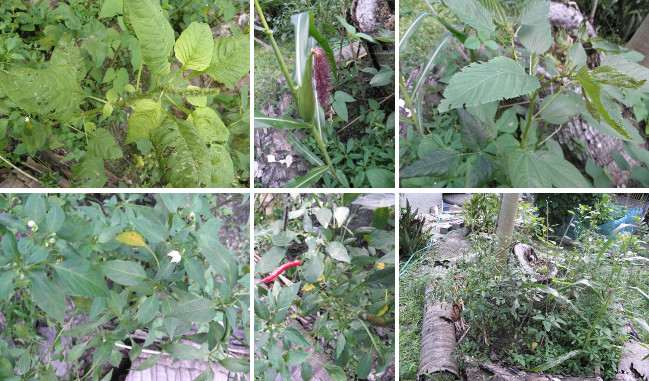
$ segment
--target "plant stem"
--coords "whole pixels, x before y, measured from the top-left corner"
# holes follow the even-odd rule
[[[315,138],[318,145],[324,157],[327,164],[330,168],[332,175],[338,180],[339,180],[337,175],[334,169],[327,151],[323,141],[319,133],[315,127],[313,120],[309,125],[312,134]]]
[[[180,11],[181,10],[186,6],[192,2],[194,0],[189,0],[187,1],[168,16],[170,18]]]
[[[273,31],[269,27],[266,20],[258,0],[255,0],[255,7],[259,15],[261,20],[264,27],[264,31],[269,38],[275,54],[277,60],[284,75],[288,85],[290,89],[295,103],[299,102],[298,101],[297,94],[292,80],[285,63],[282,58],[280,50],[273,36]]]
[[[409,94],[406,89],[402,74],[400,69],[399,78],[399,84],[401,93],[403,96],[407,106],[412,114],[414,124],[418,131],[421,137],[423,134],[423,128],[419,124],[419,122]]]

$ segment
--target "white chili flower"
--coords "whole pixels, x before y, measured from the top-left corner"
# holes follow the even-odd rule
[[[175,250],[173,250],[167,254],[167,256],[172,257],[171,262],[174,263],[180,262],[181,258],[181,256],[179,252]]]
[[[35,225],[36,227],[36,225],[35,221],[31,220],[29,221],[28,221],[27,225],[29,228],[33,228]]]
[[[50,238],[49,241],[49,243],[54,244],[56,241],[56,239],[54,238]]]
[[[192,212],[189,214],[189,218],[194,219],[195,219],[195,214],[196,213]]]
[[[30,121],[29,117],[25,117],[25,122],[29,122]]]
[[[324,240],[322,238],[318,237],[316,240],[316,244],[321,245],[325,244],[324,243]]]

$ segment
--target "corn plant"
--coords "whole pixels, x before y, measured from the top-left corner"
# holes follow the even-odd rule
[[[580,25],[574,43],[562,29],[553,40],[549,20],[550,0],[526,0],[515,17],[508,16],[502,6],[495,0],[461,0],[442,3],[467,25],[459,29],[435,14],[434,8],[419,15],[405,33],[398,49],[404,51],[424,19],[434,16],[448,32],[441,36],[422,65],[423,70],[415,80],[411,91],[407,92],[403,75],[400,79],[400,88],[412,116],[408,120],[421,135],[425,134],[422,115],[423,85],[449,44],[462,45],[468,49],[471,63],[452,75],[436,111],[443,113],[458,110],[460,135],[457,139],[443,142],[434,134],[427,138],[427,145],[418,149],[416,160],[399,171],[404,185],[422,184],[421,179],[445,180],[444,184],[471,187],[490,185],[504,185],[518,187],[586,187],[594,185],[574,165],[564,158],[562,148],[551,138],[574,117],[581,116],[593,127],[604,134],[626,141],[629,150],[639,157],[649,153],[637,145],[644,143],[636,128],[623,118],[618,101],[625,104],[627,95],[649,90],[649,70],[637,64],[638,54],[603,40],[588,37],[585,24]],[[588,69],[585,45],[606,53],[599,67]],[[606,174],[594,164],[585,168],[598,185]]]

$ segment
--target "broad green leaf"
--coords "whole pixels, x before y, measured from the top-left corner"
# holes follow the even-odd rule
[[[300,290],[301,282],[297,282],[283,288],[281,290],[277,298],[277,308],[276,315],[273,322],[278,323],[284,321],[289,309],[296,297],[299,290]]]
[[[484,63],[474,63],[464,68],[453,76],[444,92],[444,98],[440,104],[439,109],[442,112],[455,108],[462,107],[465,103],[467,107],[516,97],[534,91],[540,87],[540,83],[536,77],[526,74],[525,70],[515,61],[509,58],[501,56]]]
[[[614,161],[620,169],[624,171],[629,171],[630,167],[628,163],[624,157],[617,151],[617,150],[613,149],[611,151],[612,157]]]
[[[416,80],[413,86],[412,94],[416,96],[424,83],[427,79],[437,60],[445,53],[445,49],[447,45],[452,39],[452,35],[449,33],[444,33],[439,39],[429,54],[423,66],[422,71]]]
[[[266,348],[268,358],[273,368],[277,369],[281,369],[284,364],[284,361],[282,355],[282,351],[278,344],[276,340],[270,340]]]
[[[550,0],[525,0],[521,8],[520,19],[520,23],[524,25],[534,25],[541,24],[547,22],[547,18],[550,10]]]
[[[309,36],[309,28],[310,18],[308,12],[302,12],[302,13],[291,15],[291,24],[293,24],[295,47],[295,68],[293,74],[293,81],[295,86],[301,87],[308,56],[310,55],[308,50],[309,46],[308,40]]]
[[[648,168],[642,167],[635,167],[631,172],[629,175],[629,178],[632,179],[639,181],[645,186],[649,186],[649,170],[646,169]]]
[[[206,144],[190,121],[166,119],[161,127],[151,132],[151,139],[158,156],[160,164],[168,181],[175,187],[195,187],[201,184],[211,185],[211,173],[212,156]]]
[[[575,42],[569,49],[566,58],[566,63],[571,70],[575,65],[578,69],[586,67],[587,61],[587,57],[584,49],[581,43]]]
[[[427,16],[430,16],[430,13],[422,11],[415,18],[404,34],[401,37],[399,44],[399,51],[401,54],[405,50],[410,39],[416,32],[419,28],[421,24]]]
[[[488,183],[492,178],[493,173],[497,168],[498,166],[494,160],[487,154],[483,152],[478,152],[473,154],[467,159],[466,168],[466,172],[465,187],[470,188],[481,187]]]
[[[376,87],[383,86],[394,83],[394,70],[388,66],[383,65],[378,73],[372,77],[370,81],[370,85]]]
[[[607,55],[601,60],[601,65],[610,66],[615,68],[639,81],[647,81],[641,86],[640,90],[644,92],[649,92],[649,69],[643,66],[633,62],[627,60],[617,55]]]
[[[602,167],[596,164],[592,159],[588,157],[585,169],[587,174],[591,176],[594,180],[595,187],[600,188],[611,188],[611,180]]]
[[[232,256],[232,253],[219,242],[218,241],[218,237],[206,237],[205,235],[201,235],[199,239],[201,247],[201,251],[208,263],[212,266],[215,271],[223,276],[230,287],[234,287],[238,279],[238,267]]]
[[[4,226],[10,229],[15,229],[24,234],[27,230],[26,224],[23,220],[19,219],[13,215],[8,213],[0,213],[0,225]]]
[[[323,166],[324,162],[308,148],[297,138],[295,136],[293,133],[289,132],[286,136],[287,142],[312,164],[316,166]]]
[[[211,29],[207,23],[192,22],[181,34],[174,46],[174,52],[177,58],[183,65],[183,70],[193,70],[202,71],[208,67],[212,58],[214,46]]]
[[[274,246],[263,255],[262,256],[259,261],[257,261],[254,267],[255,274],[260,273],[264,274],[269,272],[276,268],[279,264],[286,254],[286,248]]]
[[[19,107],[31,113],[61,121],[67,121],[72,118],[73,114],[78,113],[80,104],[86,96],[76,79],[76,72],[73,66],[54,66],[46,69],[35,69],[23,68],[7,71],[0,71],[0,86],[13,102]]]
[[[124,6],[123,4],[123,0],[103,0],[101,8],[100,13],[98,17],[101,18],[110,18],[117,15],[122,14]]]
[[[179,303],[176,310],[172,314],[168,315],[174,317],[196,323],[206,323],[211,321],[215,316],[215,312],[211,301],[204,298],[197,298],[189,301]]]
[[[377,168],[372,168],[365,172],[368,180],[372,188],[394,188],[394,183],[395,177],[393,172],[385,169]]]
[[[459,109],[458,111],[460,118],[460,132],[463,145],[475,151],[478,151],[484,148],[495,136],[497,132],[495,128],[490,129],[478,120],[470,113],[463,109]]]
[[[175,39],[174,31],[163,13],[160,3],[156,0],[129,0],[124,3],[124,12],[127,13],[136,35],[140,43],[143,58],[149,71],[154,74],[161,75],[167,75],[170,71],[170,63],[168,58],[173,47]]]
[[[212,154],[212,167],[211,176],[212,186],[217,187],[231,187],[234,179],[234,167],[232,159],[230,155],[228,146],[226,145],[216,143],[211,145],[210,151]]]
[[[80,49],[75,44],[76,39],[73,39],[71,35],[66,32],[60,37],[57,45],[52,54],[50,61],[51,67],[60,66],[72,66],[75,70],[76,76],[76,80],[80,81],[84,78],[86,71]]]
[[[140,305],[138,313],[138,323],[143,324],[150,322],[155,317],[158,312],[159,306],[159,300],[156,295],[152,295],[147,297],[145,301]]]
[[[127,286],[136,286],[142,284],[143,281],[147,279],[146,273],[139,263],[133,261],[111,260],[101,264],[100,267],[101,271],[109,278],[115,282]]]
[[[0,300],[4,300],[10,295],[13,290],[14,286],[14,279],[15,273],[11,271],[8,271],[0,275]]]
[[[47,232],[51,233],[55,233],[59,231],[62,227],[65,220],[65,214],[59,205],[55,201],[50,201],[50,208],[46,215],[46,223],[45,227]]]
[[[128,130],[125,144],[129,144],[144,138],[149,138],[149,132],[158,128],[163,121],[164,115],[160,104],[150,99],[142,99],[136,103],[134,110],[128,121]]]
[[[481,44],[480,40],[476,37],[472,35],[471,35],[463,43],[466,48],[472,50],[479,49],[481,45]]]
[[[248,373],[250,370],[250,363],[244,359],[229,357],[227,358],[218,360],[220,364],[230,372],[239,373]]]
[[[24,210],[25,216],[39,225],[44,220],[46,212],[44,199],[41,194],[32,194],[28,196],[23,200],[24,204]]]
[[[299,347],[305,347],[309,348],[313,346],[309,343],[300,331],[292,327],[288,327],[283,330],[283,332],[285,339]]]
[[[636,160],[642,163],[646,166],[649,166],[649,151],[642,147],[641,147],[634,143],[630,142],[625,142],[624,147],[625,151],[630,155],[632,159]]]
[[[231,88],[232,88],[234,83],[238,81],[250,71],[250,38],[248,34],[241,34],[243,35],[216,39],[214,42],[214,53],[210,64],[204,71],[216,81],[222,83]]]
[[[172,344],[165,347],[165,351],[177,359],[187,361],[191,361],[197,359],[199,355],[199,352],[197,348],[191,345],[187,344]]]
[[[148,358],[141,362],[139,366],[134,370],[136,371],[142,371],[150,368],[158,363],[160,358],[161,354],[157,354]]]
[[[29,273],[28,276],[32,284],[30,291],[32,298],[36,305],[49,315],[61,323],[64,323],[65,316],[65,312],[67,308],[65,298],[58,288],[55,287],[47,278],[45,274],[41,272]]]
[[[300,350],[289,350],[284,356],[285,360],[288,365],[300,365],[310,357],[311,357],[311,354],[304,352]]]
[[[560,125],[568,122],[572,116],[580,114],[580,108],[571,98],[563,94],[558,94],[557,96],[549,95],[545,97],[539,106],[540,111],[540,116],[546,121],[551,124]]]
[[[627,74],[612,66],[601,66],[594,69],[591,74],[594,81],[600,84],[607,84],[627,88],[637,89],[643,86],[647,82],[644,79],[639,81]]]
[[[154,223],[148,218],[144,216],[137,217],[130,217],[129,220],[137,231],[123,233],[114,239],[120,242],[128,244],[132,246],[146,246],[143,236],[150,243],[160,243],[165,241],[167,237],[166,233],[166,229],[163,225]],[[128,239],[124,236],[130,234],[134,238],[130,240],[130,243],[125,241]]]
[[[606,93],[602,91],[601,86],[594,81],[586,67],[584,65],[577,73],[575,77],[582,87],[585,97],[586,104],[592,117],[599,122],[602,118],[616,131],[625,137],[631,139],[630,135],[626,132],[622,126],[621,119],[621,113],[618,105],[614,103]]]
[[[489,33],[489,34],[495,30],[495,26],[493,22],[493,18],[488,9],[483,6],[476,0],[453,0],[445,2],[445,3],[461,20],[468,24],[479,32],[485,33]]]
[[[190,113],[188,119],[197,129],[202,138],[206,141],[211,142],[217,141],[215,142],[227,143],[230,133],[229,131],[217,113],[212,108],[206,107],[198,107]]]
[[[548,152],[544,151],[536,154],[547,167],[551,176],[553,186],[559,188],[587,188],[592,186],[575,166],[566,160]]]
[[[118,242],[131,246],[139,247],[143,247],[147,246],[141,234],[135,231],[128,231],[120,234],[113,239]]]
[[[356,370],[356,374],[359,379],[363,379],[367,378],[370,373],[372,369],[372,360],[369,354],[366,354],[358,363]]]
[[[308,172],[305,176],[292,179],[284,186],[287,188],[307,188],[315,183],[330,169],[327,165],[323,165],[323,166],[312,169]]]
[[[306,362],[301,365],[300,375],[304,381],[310,381],[312,378],[313,374],[313,370],[311,364],[308,362]]]
[[[254,116],[254,129],[261,129],[270,127],[275,128],[282,130],[298,129],[305,128],[309,128],[309,125],[303,122],[299,121],[287,116],[285,117],[270,117],[262,114],[255,109]]]
[[[424,176],[440,176],[450,172],[453,172],[461,159],[461,153],[449,148],[442,148],[432,152],[432,153],[427,157],[412,164],[411,165],[400,170],[400,177],[404,178]]]
[[[333,214],[330,208],[321,208],[314,212],[316,218],[321,226],[326,229],[331,221]]]
[[[109,131],[104,128],[97,128],[90,136],[88,142],[88,154],[104,159],[118,159],[124,156],[123,155],[122,151],[115,141],[114,137]]]
[[[508,156],[508,165],[512,186],[516,188],[544,188],[551,187],[552,181],[552,174],[548,166],[544,164],[542,160],[535,153],[517,149]]]
[[[316,282],[323,273],[324,269],[324,264],[322,260],[316,256],[316,257],[310,259],[305,262],[303,267],[302,276],[307,282],[312,283]]]
[[[104,172],[104,160],[101,158],[87,153],[83,159],[78,163],[71,166],[73,177],[80,181],[81,186],[91,188],[102,188],[107,181],[107,178]]]
[[[328,374],[332,379],[334,381],[346,381],[347,377],[345,372],[341,367],[334,365],[323,364],[324,367]]]
[[[336,241],[334,241],[329,243],[326,247],[326,252],[334,259],[338,261],[349,263],[350,262],[350,258],[347,250],[343,244]]]
[[[86,259],[80,258],[76,258],[54,265],[53,267],[57,274],[74,295],[90,297],[103,297],[109,295],[107,286],[101,273],[92,267]]]
[[[518,37],[525,48],[531,52],[537,54],[543,54],[549,49],[552,43],[552,38],[550,25],[547,21],[543,23],[532,25],[522,25],[518,33]]]

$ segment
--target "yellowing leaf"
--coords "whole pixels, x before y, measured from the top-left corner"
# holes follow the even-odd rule
[[[324,274],[322,274],[317,280],[317,282],[324,280]]]
[[[114,239],[117,241],[131,246],[145,247],[147,246],[141,234],[137,232],[133,231],[124,232],[119,235]]]
[[[303,286],[302,291],[307,292],[315,288],[316,287],[312,284],[305,284],[307,285]]]
[[[534,350],[537,348],[538,344],[537,342],[533,342],[531,345],[531,349]]]
[[[386,305],[377,315],[377,316],[381,316],[385,314],[388,310],[388,306]]]
[[[377,263],[376,267],[377,267],[378,270],[380,270],[384,269],[386,265],[384,264],[386,263]]]

